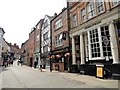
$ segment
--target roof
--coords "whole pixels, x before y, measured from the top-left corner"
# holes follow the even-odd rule
[[[67,6],[66,8],[64,7],[60,13],[54,17],[51,21],[52,21],[60,15],[66,10],[67,10]]]
[[[4,29],[0,27],[0,30],[4,31],[2,32],[5,33]]]

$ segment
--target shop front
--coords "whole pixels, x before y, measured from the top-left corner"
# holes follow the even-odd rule
[[[60,49],[62,50],[53,51],[51,56],[52,66],[53,71],[54,70],[61,71],[61,72],[68,71],[68,65],[69,57],[69,53],[64,50],[66,49]]]
[[[106,74],[110,76],[110,77],[119,78],[120,72],[118,69],[119,68],[120,70],[120,35],[119,37],[120,31],[120,23],[116,20],[118,19],[110,21],[107,18],[106,22],[100,21],[100,22],[89,26],[84,28],[84,30],[81,30],[76,33],[73,34],[72,41],[72,65],[78,65],[78,59],[80,62],[80,67],[78,69],[81,71],[79,72],[84,72],[84,74],[93,75],[97,75],[95,76],[104,78],[104,74]],[[87,69],[88,67],[91,68],[91,70],[91,72],[90,73]],[[104,66],[104,71],[102,67],[97,67],[99,66]],[[79,43],[76,42],[79,41]],[[79,56],[79,58],[76,57]],[[94,73],[94,74],[92,73],[93,71]],[[81,68],[83,67],[84,69]],[[84,64],[84,68],[83,66]],[[90,66],[94,66],[92,67]],[[94,69],[92,69],[93,68],[94,67]]]

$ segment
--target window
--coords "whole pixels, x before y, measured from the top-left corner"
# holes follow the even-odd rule
[[[104,2],[101,0],[97,0],[97,8],[98,14],[102,13],[104,11],[103,4]]]
[[[4,50],[4,47],[2,47],[2,50]]]
[[[86,20],[86,11],[84,7],[81,11],[81,20],[84,21]]]
[[[62,19],[60,19],[56,21],[55,24],[55,29],[59,29],[58,28],[62,27]]]
[[[120,4],[120,0],[113,0],[112,5],[113,7],[119,5]]]
[[[43,33],[43,39],[44,41],[48,39],[48,33],[47,31],[44,35]]]
[[[39,33],[36,38],[36,41],[39,41]]]
[[[77,26],[77,19],[76,15],[77,14],[73,15],[73,25],[74,27]]]
[[[62,33],[60,34],[55,37],[55,46],[58,47],[63,45]]]
[[[88,19],[93,18],[91,17],[95,16],[95,5],[93,0],[92,0],[88,3],[87,7]]]
[[[100,57],[100,47],[99,42],[98,31],[99,30],[95,29],[91,31],[89,31],[90,35],[90,42],[91,50],[92,58]]]
[[[46,28],[48,25],[48,21],[46,20],[44,24],[44,28]]]
[[[112,56],[111,52],[110,39],[109,31],[108,26],[104,26],[106,27],[101,27],[101,32],[102,44],[103,52],[103,56]]]
[[[44,46],[43,49],[43,53],[47,52],[48,50],[48,46]]]

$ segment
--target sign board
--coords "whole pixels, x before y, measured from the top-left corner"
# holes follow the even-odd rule
[[[97,67],[97,77],[103,78],[103,67]]]

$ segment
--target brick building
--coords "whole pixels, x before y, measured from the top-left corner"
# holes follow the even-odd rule
[[[37,28],[33,27],[31,32],[29,33],[28,46],[28,50],[29,56],[28,60],[29,62],[29,66],[31,66],[31,68],[34,64],[34,57],[35,43],[35,29]]]
[[[69,54],[69,50],[68,52],[69,47],[68,28],[68,22],[67,18],[68,20],[67,13],[67,8],[63,8],[61,12],[57,15],[56,13],[54,17],[51,21],[51,35],[52,39],[51,37],[52,41],[51,39],[52,43],[51,41],[52,46],[50,47],[52,47],[51,50],[51,57],[52,65],[52,69],[55,70],[63,71],[68,70],[68,59],[67,54]]]
[[[112,77],[116,77],[119,76],[120,72],[119,73],[120,65],[120,27],[119,2],[114,2],[114,0],[106,0],[109,2],[105,2],[102,0],[96,0],[96,2],[93,1],[95,0],[88,0],[88,2],[84,2],[84,0],[79,1],[81,2],[72,2],[69,4],[70,8],[70,19],[71,23],[70,36],[72,39],[72,68],[74,72],[80,70],[81,73],[86,74],[92,75],[96,75],[97,71],[96,66],[103,68],[108,75],[110,78],[112,74],[113,75]],[[100,77],[103,77],[103,73],[102,76]]]
[[[29,65],[28,60],[28,40],[26,40],[23,44],[22,42],[21,49],[21,54],[24,66],[25,65]]]

